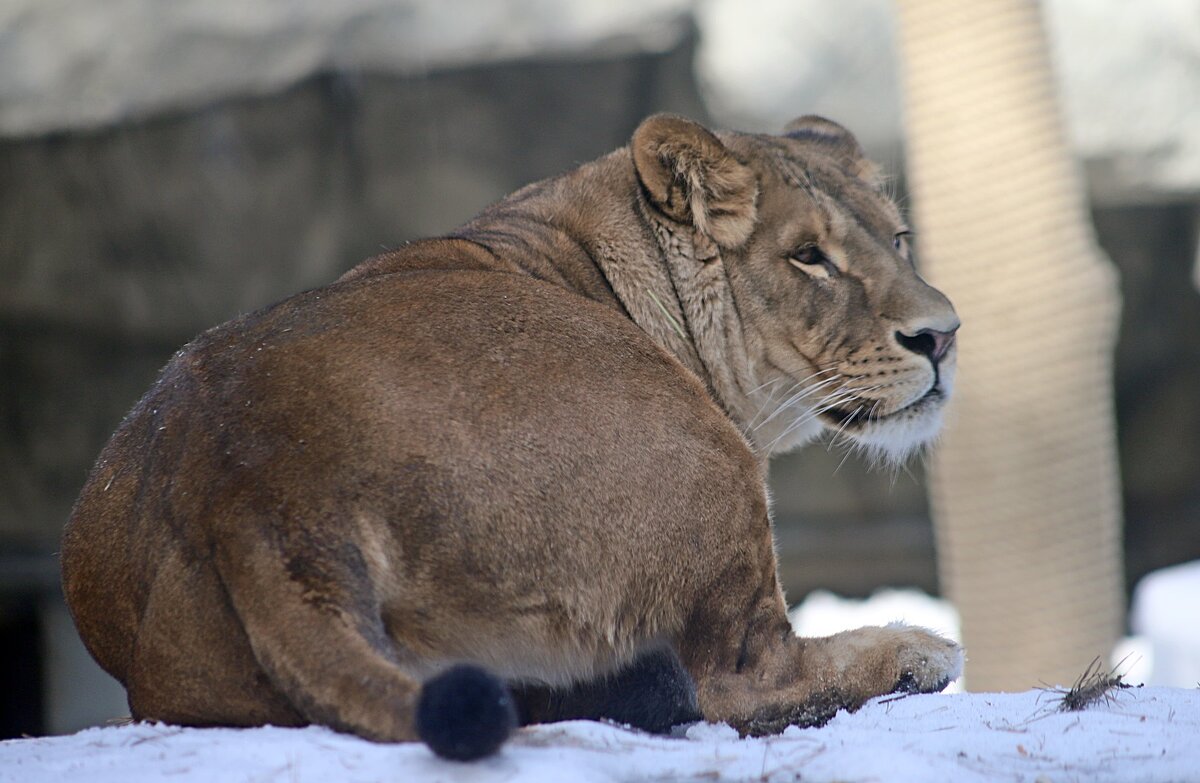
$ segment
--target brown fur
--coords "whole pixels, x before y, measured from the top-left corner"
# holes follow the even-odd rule
[[[863,629],[820,640],[792,636],[778,580],[764,479],[766,458],[827,428],[894,455],[933,436],[954,353],[934,364],[897,335],[952,334],[958,323],[947,301],[918,278],[895,236],[904,226],[847,132],[826,120],[802,118],[782,137],[712,133],[682,118],[656,115],[639,127],[629,148],[517,192],[447,238],[417,242],[365,262],[336,282],[208,331],[178,353],[103,450],[73,513],[63,541],[63,587],[84,641],[102,666],[126,685],[133,716],[192,725],[324,724],[380,741],[413,739],[413,703],[421,681],[456,661],[473,661],[512,681],[565,685],[607,672],[656,645],[671,644],[694,679],[703,716],[761,733],[896,689],[936,690],[959,672],[962,652],[951,642],[907,626]],[[797,264],[793,256],[819,246],[829,264]]]

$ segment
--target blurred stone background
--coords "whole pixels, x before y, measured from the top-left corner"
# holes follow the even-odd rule
[[[824,113],[849,125],[903,186],[903,142],[891,10],[886,0],[710,0],[572,1],[268,0],[0,0],[0,693],[0,737],[70,730],[122,713],[123,694],[90,667],[61,604],[54,551],[72,502],[103,442],[173,351],[208,326],[330,280],[366,256],[416,237],[441,234],[522,183],[554,174],[620,146],[645,114],[664,110],[747,130],[771,130],[800,113]],[[1125,302],[1116,377],[1125,505],[1128,584],[1151,569],[1200,557],[1200,294],[1195,286],[1200,215],[1200,6],[1186,0],[1054,0],[1046,3],[1069,125],[1089,182],[1098,237],[1120,271]],[[919,463],[900,473],[871,472],[854,457],[818,444],[774,463],[772,477],[783,577],[792,600],[819,586],[859,596],[885,584],[936,590],[933,543]],[[995,239],[1021,252],[1021,226]]]

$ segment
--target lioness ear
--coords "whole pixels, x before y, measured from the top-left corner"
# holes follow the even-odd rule
[[[851,132],[841,125],[829,119],[815,115],[806,115],[790,121],[785,127],[784,135],[790,138],[813,143],[822,147],[827,154],[839,161],[847,170],[873,187],[878,188],[882,185],[881,171],[877,165],[867,159],[863,150]]]
[[[756,219],[757,181],[752,170],[741,163],[715,135],[699,124],[678,116],[659,114],[646,119],[635,131],[631,144],[635,168],[653,206],[675,221],[692,224],[720,247],[730,249],[740,246],[751,235]]]

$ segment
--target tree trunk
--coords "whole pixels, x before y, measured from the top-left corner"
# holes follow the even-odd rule
[[[932,496],[942,586],[961,612],[968,657],[967,682],[973,690],[1012,690],[1073,681],[1097,654],[1106,662],[1123,620],[1119,497],[1112,390],[1112,361],[1119,306],[1115,272],[1095,244],[1079,172],[1067,146],[1040,8],[1031,0],[899,0],[900,35],[905,75],[908,163],[922,271],[953,300],[962,318],[956,398],[947,432],[933,459]]]

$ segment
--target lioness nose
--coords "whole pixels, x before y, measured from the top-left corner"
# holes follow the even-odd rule
[[[958,324],[946,331],[927,328],[921,329],[912,334],[907,334],[901,331],[895,332],[895,337],[900,344],[911,351],[927,357],[935,364],[941,360],[953,345]]]

